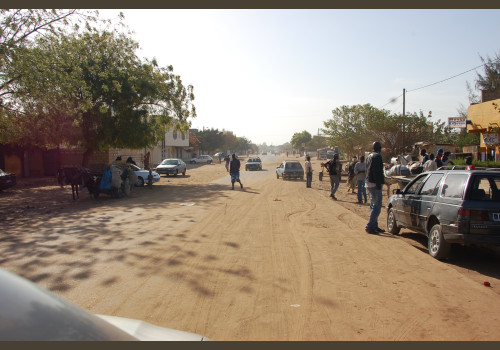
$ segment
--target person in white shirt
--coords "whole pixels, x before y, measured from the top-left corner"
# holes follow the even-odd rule
[[[424,172],[437,170],[437,163],[436,163],[434,154],[430,154],[429,159],[429,160],[424,163],[423,168]]]
[[[312,176],[312,166],[310,160],[310,156],[308,155],[307,154],[305,164],[306,182],[306,186],[307,188],[311,188]]]

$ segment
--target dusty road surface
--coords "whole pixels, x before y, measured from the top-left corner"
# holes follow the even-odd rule
[[[36,187],[19,186],[0,194],[0,266],[23,276],[92,312],[140,319],[158,325],[197,333],[218,340],[500,340],[500,259],[494,251],[471,248],[460,249],[452,260],[445,262],[436,261],[426,253],[426,239],[404,230],[399,237],[383,234],[375,236],[364,233],[369,210],[367,205],[359,205],[355,195],[346,192],[347,186],[343,182],[338,193],[339,202],[328,198],[329,180],[318,181],[319,161],[313,160],[315,172],[312,188],[307,190],[304,181],[285,181],[276,179],[275,168],[282,157],[264,156],[264,171],[241,172],[244,189],[230,190],[229,178],[223,164],[190,166],[185,177],[164,177],[150,189],[137,187],[129,198],[113,199],[103,194],[96,202],[83,190],[78,201],[72,202],[70,188],[61,189],[53,184]],[[384,211],[380,218],[380,227],[386,228]],[[490,281],[491,287],[484,286],[483,281]]]

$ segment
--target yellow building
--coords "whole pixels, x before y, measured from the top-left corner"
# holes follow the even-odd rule
[[[470,105],[468,109],[467,124],[467,131],[470,133],[481,133],[480,144],[480,148],[481,160],[495,160],[496,162],[500,162],[500,110],[500,98],[490,100],[478,104]]]

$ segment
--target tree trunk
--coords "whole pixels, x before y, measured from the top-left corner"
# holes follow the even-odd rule
[[[89,148],[84,152],[82,162],[82,167],[88,168],[89,162],[90,164],[90,159],[94,152],[93,149]]]

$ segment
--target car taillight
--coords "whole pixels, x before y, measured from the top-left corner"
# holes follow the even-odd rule
[[[459,216],[466,217],[464,216],[470,217],[471,213],[472,212],[468,209],[459,208],[458,213]]]

